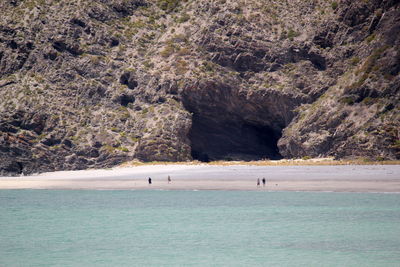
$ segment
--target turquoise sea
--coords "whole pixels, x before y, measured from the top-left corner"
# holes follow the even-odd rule
[[[276,192],[216,191],[112,191],[0,190],[0,266],[213,266],[400,266],[400,194],[344,193]]]

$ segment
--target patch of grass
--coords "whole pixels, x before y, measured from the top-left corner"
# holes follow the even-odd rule
[[[119,146],[121,147],[117,147],[117,149],[123,152],[129,152],[129,149],[125,147]]]
[[[391,147],[396,149],[400,150],[400,140],[395,140]]]
[[[355,66],[360,62],[360,58],[356,56],[354,57],[350,60],[350,64],[354,66]]]
[[[131,141],[135,143],[136,143],[140,141],[140,138],[138,137],[130,137]]]
[[[180,2],[186,2],[186,0],[158,0],[157,2],[157,6],[161,9],[169,13],[175,10],[178,6]]]
[[[361,159],[363,163],[368,163],[368,164],[372,162],[373,160],[370,158],[363,158]]]
[[[168,41],[170,42],[177,43],[181,43],[183,42],[188,43],[189,41],[187,36],[183,34],[176,34]]]
[[[364,104],[369,106],[372,105],[377,102],[377,99],[375,98],[369,97],[367,97],[363,99],[362,102]]]
[[[369,35],[366,39],[367,43],[370,43],[375,39],[376,35],[374,32],[373,34]]]
[[[188,70],[188,66],[189,66],[188,62],[187,62],[184,60],[178,60],[175,64],[177,74],[181,74],[179,75],[185,74]]]
[[[395,77],[395,76],[389,73],[384,73],[384,75],[383,75],[386,80],[392,81]]]
[[[60,145],[53,145],[55,146],[50,146],[49,149],[52,150],[56,150],[60,148]]]
[[[349,105],[353,105],[355,102],[355,100],[353,96],[346,96],[342,97],[339,101],[341,103]]]
[[[147,60],[143,62],[143,65],[147,70],[155,68],[154,67],[154,63],[149,60]]]
[[[376,49],[368,58],[363,65],[360,70],[360,72],[369,73],[372,71],[375,66],[378,59],[380,58],[384,51],[388,49],[390,47],[388,46],[383,46],[383,47]]]
[[[178,56],[182,56],[189,55],[191,53],[190,49],[186,48],[182,48],[177,52]]]
[[[167,44],[164,48],[160,53],[161,56],[165,58],[167,58],[171,56],[171,55],[175,53],[176,49],[176,46],[172,44]]]
[[[292,40],[296,37],[300,35],[301,34],[297,32],[292,29],[289,29],[288,33],[287,34],[287,38],[291,40]]]
[[[201,67],[201,70],[205,72],[214,72],[215,68],[214,63],[207,61],[205,63],[204,61]]]
[[[384,46],[382,47],[377,49],[373,51],[373,52],[367,59],[361,67],[356,71],[356,75],[362,74],[358,81],[350,85],[348,89],[352,90],[353,89],[361,87],[365,81],[366,80],[370,77],[371,72],[375,72],[379,70],[380,66],[377,62],[380,57],[381,57],[385,50],[389,48],[389,46]]]
[[[103,148],[105,150],[109,153],[113,153],[115,150],[115,148],[113,146],[109,145],[104,145]]]
[[[190,20],[190,15],[186,13],[183,13],[177,20],[178,23],[182,23],[186,22]]]

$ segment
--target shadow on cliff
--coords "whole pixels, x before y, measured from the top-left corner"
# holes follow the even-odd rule
[[[192,113],[192,126],[188,136],[191,144],[191,155],[193,159],[199,160],[205,162],[219,160],[240,160],[281,159],[277,144],[282,134],[282,130],[291,118],[286,118],[281,114],[282,108],[277,108],[283,103],[275,99],[275,102],[269,101],[266,97],[262,98],[258,97],[251,99],[247,96],[242,95],[237,87],[224,84],[216,84],[212,82],[208,82],[186,88],[182,94],[182,98],[185,108]]]
[[[217,115],[212,118],[198,114],[193,114],[192,127],[189,136],[191,142],[192,154],[193,159],[205,162],[217,160],[256,160],[268,158],[271,159],[278,159],[282,158],[278,151],[277,142],[281,136],[280,132],[275,131],[268,126],[250,123],[240,119],[236,120],[225,120]]]

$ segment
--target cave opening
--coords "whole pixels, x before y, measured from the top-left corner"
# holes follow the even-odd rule
[[[277,143],[282,134],[280,128],[254,122],[247,121],[240,118],[236,118],[218,117],[218,113],[213,116],[204,116],[194,113],[192,120],[192,127],[189,133],[189,138],[191,142],[191,154],[193,159],[205,162],[220,160],[242,160],[246,161],[266,159],[281,159],[282,157],[279,153]]]

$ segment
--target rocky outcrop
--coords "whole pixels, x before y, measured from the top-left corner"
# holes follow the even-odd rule
[[[399,72],[400,68],[399,29],[399,4],[392,0],[354,1],[270,1],[266,4],[255,0],[183,1],[170,0],[52,1],[27,0],[23,1],[2,1],[0,5],[3,15],[0,22],[0,175],[112,166],[128,160],[137,159],[145,161],[227,160],[314,156],[361,157],[376,159],[399,159]]]
[[[352,3],[338,10],[339,19],[346,26],[351,28],[341,43],[355,46],[348,62],[350,66],[345,74],[338,77],[337,85],[331,87],[316,101],[312,105],[306,106],[299,112],[297,116],[284,131],[283,136],[279,141],[279,147],[282,155],[289,157],[300,157],[304,155],[315,157],[328,155],[339,158],[350,157],[363,157],[375,159],[392,159],[399,158],[399,86],[399,70],[400,62],[399,57],[400,39],[398,38],[400,9],[394,2],[376,2],[372,5],[357,3]]]

